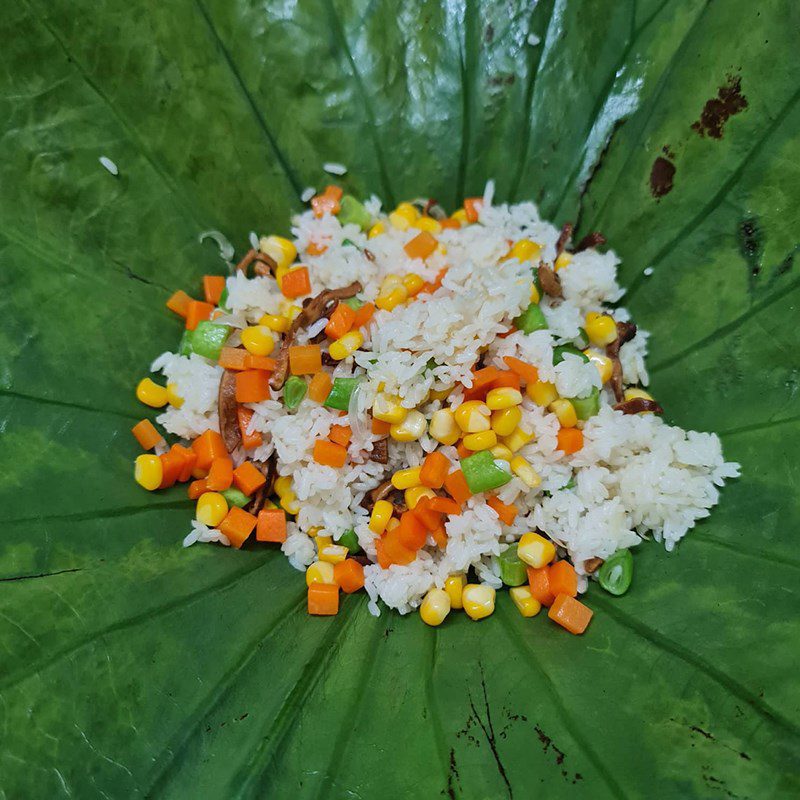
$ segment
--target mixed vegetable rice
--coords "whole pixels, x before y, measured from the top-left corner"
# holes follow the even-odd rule
[[[309,198],[311,209],[293,219],[291,237],[266,236],[223,276],[205,275],[200,300],[178,290],[166,303],[186,327],[177,352],[162,353],[150,369],[165,376],[165,385],[144,377],[135,393],[149,407],[164,409],[155,422],[176,440],[171,446],[151,421],[143,420],[132,429],[145,453],[136,459],[135,478],[145,489],[160,490],[184,481],[197,509],[184,545],[210,541],[227,546],[280,546],[294,567],[305,572],[309,614],[337,614],[341,595],[366,590],[371,612],[379,614],[379,601],[403,614],[417,608],[425,623],[437,626],[455,609],[477,620],[493,613],[496,591],[506,587],[522,616],[534,616],[546,605],[550,618],[574,634],[585,631],[593,612],[579,599],[591,579],[616,596],[629,589],[633,572],[632,549],[651,536],[671,549],[718,500],[718,487],[738,473],[738,465],[724,462],[718,437],[668,426],[657,401],[646,390],[646,335],[617,304],[623,294],[616,280],[617,258],[598,233],[573,243],[570,224],[558,229],[540,219],[534,204],[493,205],[491,181],[482,198],[469,198],[449,217],[433,199],[413,200],[385,213],[376,197],[362,203],[333,185]]]

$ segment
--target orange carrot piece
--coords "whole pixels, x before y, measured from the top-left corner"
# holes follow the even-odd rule
[[[462,510],[459,504],[452,499],[446,497],[439,496],[428,498],[428,508],[433,511],[448,515],[460,515]]]
[[[435,544],[442,549],[446,548],[448,537],[444,526],[440,525],[439,527],[434,530],[430,532],[430,534],[434,540]]]
[[[505,387],[513,388],[519,390],[520,388],[520,377],[512,371],[508,370],[502,370],[496,378],[491,382],[491,389]]]
[[[463,459],[473,455],[473,451],[464,446],[463,441],[460,441],[457,446],[457,453],[460,459]]]
[[[311,256],[318,256],[324,254],[328,250],[328,246],[323,244],[319,244],[313,241],[310,241],[306,248],[306,253]]]
[[[458,220],[450,218],[446,218],[439,221],[442,228],[445,229],[459,229],[461,226]]]
[[[542,605],[547,607],[551,606],[555,598],[553,593],[550,588],[550,579],[549,566],[539,568],[528,567],[527,572],[531,593]]]
[[[226,285],[224,276],[210,275],[203,275],[203,286],[205,301],[215,306],[218,305]]]
[[[350,426],[334,425],[330,429],[328,438],[329,440],[346,448],[349,446],[352,435],[352,430]]]
[[[287,531],[286,512],[282,509],[277,508],[273,509],[263,509],[259,512],[258,516],[256,532],[256,539],[259,541],[281,543],[286,542]]]
[[[192,299],[186,292],[179,290],[174,293],[167,301],[166,304],[167,308],[182,317],[186,317],[189,305],[192,301]]]
[[[513,524],[518,512],[517,506],[509,505],[503,503],[495,496],[491,496],[486,498],[486,503],[495,511],[502,522],[507,525]]]
[[[487,392],[494,382],[500,375],[500,370],[493,366],[489,366],[473,372],[473,383],[472,387],[464,389],[464,397],[465,401],[469,400],[484,399]]]
[[[347,459],[347,449],[339,444],[322,439],[318,439],[315,443],[313,451],[313,458],[318,463],[336,468],[343,467]]]
[[[328,337],[334,340],[340,338],[350,331],[353,326],[356,315],[356,311],[348,305],[340,302],[331,315],[325,328],[325,332]]]
[[[196,467],[192,470],[191,477],[197,480],[205,480],[208,474],[208,470],[199,468],[200,467],[194,466]]]
[[[472,495],[462,470],[458,469],[448,474],[445,479],[444,483],[444,487],[447,491],[459,505],[463,505]]]
[[[333,185],[328,185],[322,193],[312,198],[311,203],[312,209],[315,217],[320,218],[326,213],[334,215],[340,211],[340,201],[344,192],[340,187]]]
[[[177,479],[180,482],[186,482],[192,477],[192,473],[195,467],[197,459],[197,455],[193,449],[184,447],[180,444],[176,444],[171,448],[182,458],[183,463]]]
[[[160,458],[162,465],[162,480],[159,489],[169,488],[173,486],[177,480],[183,466],[183,459],[181,455],[172,448],[166,453],[161,455]]]
[[[430,256],[435,250],[438,244],[436,239],[428,231],[421,231],[420,233],[404,245],[404,250],[409,257],[413,259],[418,258],[423,260]]]
[[[568,561],[563,560],[550,564],[549,571],[550,590],[555,595],[563,594],[572,597],[577,597],[578,576],[573,566]]]
[[[239,371],[247,369],[247,358],[250,354],[243,348],[223,347],[220,353],[218,364],[225,369]]]
[[[406,565],[411,563],[415,560],[417,555],[416,551],[408,548],[401,542],[398,534],[399,528],[395,528],[394,530],[386,534],[382,539],[384,556],[392,563],[400,565]]]
[[[248,353],[245,359],[245,369],[252,370],[260,370],[272,373],[276,367],[276,363],[275,359],[265,356],[260,356]]]
[[[326,400],[332,388],[332,378],[328,373],[320,371],[314,374],[309,384],[308,391],[308,397],[313,401],[321,404]]]
[[[568,455],[572,454],[583,448],[583,432],[575,428],[565,428],[561,427],[557,435],[557,449],[562,451]]]
[[[311,615],[337,615],[339,608],[339,587],[335,584],[312,583],[308,588],[308,613]]]
[[[576,599],[566,594],[558,594],[548,612],[549,618],[570,632],[576,635],[582,634],[588,626],[593,615],[592,610]]]
[[[247,429],[254,412],[245,406],[239,405],[237,408],[237,419],[243,446],[245,450],[251,450],[263,444],[263,438],[261,433],[257,431],[251,433],[247,433]]]
[[[213,460],[220,457],[226,457],[228,453],[221,435],[217,432],[212,430],[207,430],[193,441],[192,448],[197,455],[196,469],[205,470],[210,469]]]
[[[385,550],[385,537],[379,537],[375,539],[376,557],[378,564],[383,569],[387,569],[392,563],[388,555]]]
[[[225,455],[225,457],[215,458],[211,465],[206,481],[207,486],[210,491],[215,491],[219,492],[224,491],[231,487],[233,479],[233,467],[231,459]]]
[[[518,375],[526,383],[536,383],[539,379],[538,369],[534,366],[514,357],[506,356],[503,360],[510,369]]]
[[[417,517],[425,528],[430,532],[435,530],[442,525],[441,515],[443,514],[431,508],[431,502],[432,498],[422,497],[411,512]]]
[[[191,300],[187,307],[186,320],[185,326],[187,330],[194,330],[200,322],[208,320],[214,310],[214,306],[206,302]]]
[[[473,197],[464,199],[464,209],[468,222],[475,223],[478,221],[480,212],[483,206],[483,197]]]
[[[364,568],[359,562],[351,558],[349,558],[334,565],[334,579],[343,592],[350,594],[360,590],[364,585]]]
[[[353,328],[360,328],[366,326],[373,318],[375,311],[375,306],[372,302],[367,302],[358,309],[355,316],[353,324]]]
[[[399,542],[405,547],[412,551],[416,551],[423,547],[427,538],[427,530],[419,518],[411,511],[407,511],[402,513],[399,526],[395,529]]]
[[[157,430],[150,420],[144,418],[131,429],[134,436],[143,450],[151,450],[160,442],[164,441],[164,437]]]
[[[451,466],[449,459],[437,450],[428,454],[424,460],[420,473],[420,481],[422,485],[430,488],[437,489],[441,488],[443,485]]]
[[[287,298],[291,299],[307,295],[311,293],[311,285],[308,268],[304,265],[290,270],[283,276],[280,287],[283,295]]]
[[[292,375],[314,374],[322,371],[321,352],[321,348],[317,345],[297,345],[289,347],[289,359],[290,371]]]
[[[200,496],[208,491],[208,488],[205,479],[199,479],[191,482],[188,487],[187,493],[190,500],[197,500]]]
[[[230,541],[232,546],[236,548],[240,548],[250,535],[257,524],[257,518],[253,515],[236,506],[232,506],[218,528]]]
[[[250,461],[245,461],[233,471],[232,481],[234,486],[247,496],[251,496],[266,483],[266,479],[262,472]]]
[[[269,377],[269,373],[262,370],[246,370],[236,373],[236,400],[240,403],[257,403],[270,398]]]
[[[382,420],[377,419],[373,417],[371,420],[371,432],[375,435],[381,436],[389,434],[391,426],[391,424]]]

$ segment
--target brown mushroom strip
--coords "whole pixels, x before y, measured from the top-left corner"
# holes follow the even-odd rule
[[[552,297],[563,297],[563,293],[560,279],[554,270],[540,262],[538,269],[539,282],[544,293]]]
[[[373,448],[370,455],[370,460],[382,464],[388,464],[388,440],[384,438],[385,439],[380,439],[373,443]]]
[[[250,265],[255,259],[258,253],[255,249],[250,249],[236,266],[236,270],[242,272],[246,274],[248,269]]]
[[[253,462],[266,478],[266,482],[256,493],[246,509],[253,515],[258,515],[265,504],[271,493],[277,472],[274,454],[265,462]]]
[[[636,414],[648,411],[657,414],[663,414],[663,409],[656,401],[645,398],[633,398],[626,401],[620,402],[613,406],[614,410],[622,411],[623,414]]]
[[[283,339],[280,350],[276,358],[276,366],[271,379],[271,386],[276,389],[282,388],[287,378],[289,362],[289,349],[292,345],[297,332],[303,327],[309,326],[326,315],[334,303],[354,296],[362,290],[362,284],[357,281],[339,289],[324,290],[317,295],[303,302],[303,308],[293,322]]]
[[[219,384],[218,401],[218,408],[220,432],[227,450],[230,454],[242,444],[241,434],[238,423],[238,404],[236,400],[236,382],[235,373],[230,370],[225,370]]]
[[[368,494],[370,507],[381,500],[385,500],[395,489],[390,479],[371,490]]]
[[[622,345],[635,337],[637,329],[634,323],[616,321],[617,338],[606,347],[606,353],[612,362],[612,375],[610,380],[610,384],[616,400],[620,404],[624,399],[622,369],[619,357],[619,351]]]
[[[363,253],[364,256],[371,262],[375,262],[376,258],[372,251],[367,248],[364,248]]]
[[[574,253],[582,252],[584,250],[597,247],[605,244],[607,240],[603,234],[599,232],[591,232],[582,238],[574,249]]]
[[[264,253],[258,252],[255,257],[254,273],[260,276],[276,276],[278,264],[270,256]]]
[[[565,250],[566,246],[572,235],[574,227],[571,222],[568,222],[563,225],[555,247],[556,251],[556,259]]]
[[[584,561],[583,568],[586,574],[593,574],[605,561],[601,558],[597,557],[593,557]]]

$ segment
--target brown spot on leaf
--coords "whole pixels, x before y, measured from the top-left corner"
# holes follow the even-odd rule
[[[723,128],[730,117],[740,113],[748,107],[747,99],[741,92],[741,77],[728,76],[727,83],[719,88],[716,97],[712,98],[705,103],[699,119],[691,125],[692,129],[702,137],[721,139],[723,134]]]
[[[669,193],[672,189],[676,167],[672,162],[662,156],[658,156],[653,163],[649,179],[651,192],[654,198],[659,199]]]

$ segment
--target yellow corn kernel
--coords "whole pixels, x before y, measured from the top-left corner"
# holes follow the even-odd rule
[[[577,423],[577,415],[573,405],[568,399],[559,399],[554,401],[550,404],[549,408],[557,417],[561,426],[565,428],[575,427]]]
[[[164,406],[168,403],[168,394],[166,388],[157,384],[149,378],[143,378],[136,387],[136,396],[139,401],[153,408],[160,408]]]
[[[409,509],[413,509],[423,497],[432,497],[436,496],[434,491],[428,487],[420,486],[415,486],[404,491],[404,498],[406,505]]]
[[[526,459],[521,456],[515,456],[510,461],[511,471],[526,484],[531,489],[537,488],[541,483],[541,478],[536,470],[530,464]]]
[[[542,246],[528,239],[521,239],[515,243],[509,251],[505,258],[510,259],[514,258],[521,262],[532,260],[536,258],[541,254]]]
[[[509,593],[513,602],[523,617],[532,617],[539,613],[541,609],[541,603],[533,596],[529,587],[523,585],[510,588]]]
[[[284,333],[289,329],[291,323],[286,317],[272,314],[264,314],[259,320],[259,324],[268,328],[273,332]]]
[[[626,401],[636,399],[641,399],[654,400],[653,396],[643,389],[635,388],[629,388],[624,391],[624,400]]]
[[[184,402],[184,398],[179,395],[177,384],[171,382],[167,384],[166,388],[168,403],[176,408],[180,408]]]
[[[353,330],[331,343],[329,347],[330,356],[337,361],[343,360],[358,350],[364,344],[364,335],[358,330]]]
[[[281,310],[284,316],[291,322],[302,312],[302,308],[295,304],[285,301],[281,302]]]
[[[405,202],[399,204],[397,208],[389,214],[389,220],[393,227],[404,231],[408,229],[412,223],[416,221],[420,215],[419,211],[410,203]]]
[[[522,418],[522,413],[519,407],[514,406],[493,412],[491,416],[491,429],[500,437],[509,436],[515,429]]]
[[[562,269],[566,267],[571,263],[572,259],[572,254],[566,252],[562,252],[556,259],[554,265],[554,269],[557,271]]]
[[[493,448],[497,443],[497,436],[493,430],[463,435],[462,443],[465,448],[474,451],[480,451]]]
[[[454,411],[455,421],[464,433],[476,433],[489,430],[491,429],[490,410],[486,404],[476,400],[463,403]]]
[[[386,224],[382,221],[378,221],[371,227],[368,233],[368,238],[371,239],[382,234],[386,232]]]
[[[373,533],[379,534],[383,533],[392,515],[394,509],[392,503],[385,500],[380,500],[375,503],[370,517],[369,528]]]
[[[439,400],[437,401],[442,401],[448,398],[453,389],[453,386],[451,386],[441,390],[430,390],[428,397],[429,401]]]
[[[277,283],[279,287],[281,287],[283,278],[289,271],[289,266],[278,266],[275,271],[275,278]]]
[[[292,491],[292,478],[289,476],[281,476],[276,479],[274,483],[274,492],[280,497],[287,493]]]
[[[424,285],[424,281],[421,276],[415,273],[409,273],[403,277],[402,284],[406,289],[409,297],[414,297],[420,292]]]
[[[408,412],[405,418],[402,422],[391,425],[389,433],[391,438],[400,442],[408,442],[415,441],[422,437],[427,429],[427,421],[424,415],[416,409]]]
[[[466,211],[462,208],[460,208],[451,215],[451,219],[458,221],[462,228],[470,224],[466,214]]]
[[[248,352],[257,356],[267,356],[273,351],[275,344],[275,340],[269,328],[265,326],[259,325],[245,328],[241,333],[241,340],[243,345]]]
[[[466,583],[466,578],[464,574],[451,575],[445,580],[444,589],[449,596],[452,609],[463,609],[462,596],[463,590]]]
[[[266,237],[262,237],[259,242],[259,248],[261,252],[267,255],[275,261],[278,268],[287,267],[293,262],[297,255],[297,249],[293,242],[285,238],[273,235]]]
[[[330,544],[319,550],[319,558],[321,562],[333,564],[339,563],[345,560],[348,555],[348,548],[342,545]]]
[[[525,445],[534,438],[534,434],[525,430],[522,427],[518,426],[511,434],[503,439],[503,442],[514,454]]]
[[[541,299],[541,295],[538,289],[537,290],[536,284],[532,282],[531,284],[530,297],[530,302],[538,304]]]
[[[527,564],[537,569],[545,566],[551,562],[555,557],[556,552],[554,544],[549,540],[535,533],[531,532],[523,534],[519,541],[518,546],[518,557]]]
[[[447,255],[447,249],[445,245],[441,243],[438,243],[435,251],[442,255]]]
[[[332,563],[322,561],[318,561],[308,566],[305,576],[307,587],[315,583],[331,584],[335,583],[334,574],[334,568]]]
[[[520,391],[512,387],[501,387],[490,390],[487,394],[486,399],[486,404],[491,411],[501,410],[522,404],[522,395]]]
[[[432,438],[441,443],[447,445],[452,445],[456,443],[461,435],[461,431],[455,420],[454,412],[449,409],[441,409],[434,412],[431,418],[429,432]]]
[[[503,460],[509,462],[512,460],[513,454],[511,450],[505,445],[501,443],[499,443],[489,449],[495,459]]]
[[[380,309],[390,311],[405,302],[408,298],[408,291],[403,284],[392,289],[386,294],[379,294],[374,304]]]
[[[392,475],[391,482],[396,489],[403,490],[421,485],[420,472],[421,474],[421,467],[414,467],[398,470]]]
[[[489,616],[494,612],[495,606],[495,589],[485,584],[468,584],[463,588],[462,597],[462,601],[464,610],[470,618],[477,621]]]
[[[315,538],[320,535],[325,535],[321,533],[325,530],[322,526],[313,526],[307,530],[307,535],[312,538]]]
[[[149,491],[153,491],[159,488],[163,478],[163,465],[159,456],[151,454],[142,454],[137,457],[135,461],[134,476],[136,482],[141,486]]]
[[[403,281],[402,277],[398,274],[393,273],[389,273],[383,277],[379,294],[380,293],[387,293],[392,289],[402,285]]]
[[[439,234],[442,230],[441,224],[434,218],[427,216],[421,216],[412,223],[411,227],[434,234]]]
[[[386,528],[386,532],[390,532],[399,526],[400,522],[396,517],[392,517],[387,524]]]
[[[324,534],[319,534],[315,536],[315,543],[318,554],[323,549],[328,546],[333,544],[333,540],[332,537]],[[321,531],[325,529],[319,528],[318,530]],[[309,536],[311,533],[309,530]]]
[[[558,399],[558,394],[554,384],[544,381],[537,381],[534,383],[529,383],[526,387],[526,395],[539,406],[546,407],[550,405],[554,400]]]
[[[381,392],[376,397],[372,407],[372,416],[376,419],[392,424],[396,424],[402,422],[408,414],[408,410],[401,405],[398,397]]]
[[[617,337],[616,321],[609,315],[591,312],[586,315],[584,328],[590,340],[594,345],[604,347],[614,341]]]
[[[300,505],[294,492],[290,492],[284,493],[280,498],[280,505],[289,515],[297,515],[300,510]]]
[[[215,492],[204,492],[197,500],[195,516],[198,521],[209,527],[215,527],[220,524],[228,513],[228,505],[226,499],[222,494]]]
[[[436,588],[432,588],[426,594],[419,608],[420,617],[426,624],[434,627],[440,625],[448,615],[451,609],[451,601],[447,592],[441,589]]]
[[[594,350],[588,349],[583,351],[585,355],[589,360],[596,367],[601,378],[602,383],[606,383],[611,378],[613,370],[613,364],[610,358],[605,355],[601,354]]]

